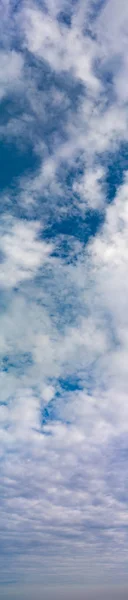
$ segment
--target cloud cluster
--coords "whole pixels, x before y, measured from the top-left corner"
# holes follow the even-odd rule
[[[128,243],[128,175],[122,158],[121,178],[113,184],[115,162],[127,153],[127,45],[126,26],[128,14],[127,5],[123,2],[123,12],[116,0],[112,1],[114,18],[110,18],[110,1],[101,3],[70,3],[49,0],[47,6],[42,2],[14,4],[7,2],[5,18],[2,23],[3,39],[0,74],[0,95],[4,119],[0,128],[1,142],[11,151],[15,145],[16,161],[20,158],[19,175],[14,167],[10,189],[1,189],[0,246],[0,390],[0,401],[1,569],[1,584],[44,585],[83,585],[127,582],[127,552],[128,534],[127,496],[128,410],[127,406],[128,318],[127,312],[128,296],[127,269]],[[108,185],[110,166],[112,171],[110,186],[115,191],[108,200]],[[28,170],[25,165],[27,152],[31,158]],[[14,24],[7,36],[10,18]],[[87,227],[89,232],[86,244]]]

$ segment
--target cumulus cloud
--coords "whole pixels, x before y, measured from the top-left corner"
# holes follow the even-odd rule
[[[12,287],[20,283],[22,280],[31,278],[39,267],[47,260],[49,254],[52,250],[52,246],[47,244],[45,241],[40,241],[35,237],[39,234],[40,225],[36,222],[26,222],[10,219],[7,218],[1,222],[1,250],[3,259],[1,264],[0,283],[3,286]]]

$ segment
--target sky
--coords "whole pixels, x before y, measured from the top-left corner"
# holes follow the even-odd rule
[[[125,599],[128,595],[128,150],[128,4],[126,0],[1,0],[0,7],[0,533],[0,596],[6,600],[73,600],[102,600]]]

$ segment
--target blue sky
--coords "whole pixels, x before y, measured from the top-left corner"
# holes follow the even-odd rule
[[[0,9],[0,303],[0,528],[0,585],[2,597],[7,599],[41,597],[49,598],[78,596],[94,600],[103,596],[111,598],[117,597],[117,584],[121,589],[121,597],[127,597],[128,577],[128,495],[127,472],[128,442],[128,309],[128,107],[128,39],[127,35],[128,7],[126,0],[75,0],[22,1],[3,0]]]

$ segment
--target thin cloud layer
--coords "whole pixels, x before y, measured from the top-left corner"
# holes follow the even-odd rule
[[[78,589],[121,584],[127,586],[128,561],[127,556],[127,460],[128,446],[127,403],[128,319],[127,315],[128,293],[127,275],[128,235],[127,108],[127,41],[126,28],[128,13],[126,2],[122,5],[112,0],[112,20],[110,2],[72,3],[48,0],[47,6],[42,2],[15,5],[9,1],[1,18],[2,42],[0,76],[1,122],[0,131],[2,152],[1,157],[0,270],[0,380],[1,384],[0,409],[1,511],[0,515],[1,537],[1,588],[7,598],[15,597],[20,586],[29,597],[33,586],[38,586],[39,596],[43,585],[47,597],[50,585],[55,592],[63,586],[65,594],[68,587],[71,598],[75,584]]]

